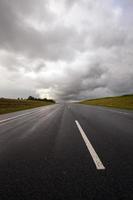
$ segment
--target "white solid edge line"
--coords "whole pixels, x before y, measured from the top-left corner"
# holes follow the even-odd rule
[[[37,111],[33,111],[31,112],[27,112],[23,114],[22,114],[12,117],[1,120],[0,119],[0,123],[6,122],[17,118],[23,116],[34,113],[35,112]],[[38,111],[39,110],[40,112],[40,109],[36,110]]]
[[[0,122],[1,123],[9,121],[13,119],[15,119],[22,116],[29,114],[31,113],[29,112],[26,113],[12,117],[2,120]]]
[[[107,109],[101,108],[100,109],[100,110],[104,110],[110,112],[123,114],[128,115],[133,114],[131,113],[123,112],[121,111],[113,110],[106,108]]]
[[[81,126],[77,120],[75,120],[75,122],[78,128],[85,143],[87,147],[87,148],[89,151],[96,166],[97,170],[105,170],[105,168],[99,157],[91,144],[86,135]]]
[[[35,113],[37,111],[33,111],[31,112],[27,112],[23,114],[12,117],[1,120],[0,119],[0,124],[4,122],[5,122],[18,118],[22,116],[25,116],[29,114]]]
[[[36,111],[31,111],[33,112],[27,112],[23,114],[22,114],[12,117],[1,120],[0,123],[6,122],[20,117],[23,116],[30,115],[28,114],[36,113]]]

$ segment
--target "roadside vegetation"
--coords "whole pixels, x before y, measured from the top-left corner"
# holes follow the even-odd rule
[[[118,108],[124,109],[128,109],[133,110],[133,96],[132,94],[130,95],[126,95],[114,97],[108,97],[96,99],[85,100],[80,102],[82,104],[91,105],[104,106]]]
[[[35,98],[31,96],[29,96],[28,99],[21,99],[23,98],[14,99],[0,98],[0,114],[2,114],[12,112],[28,109],[29,109],[42,106],[50,105],[55,103],[55,101],[51,99],[43,99]]]

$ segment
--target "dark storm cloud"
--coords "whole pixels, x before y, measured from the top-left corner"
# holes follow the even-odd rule
[[[55,98],[58,100],[76,100],[84,98],[90,98],[109,95],[114,95],[133,92],[133,27],[132,14],[133,4],[130,0],[126,1],[102,0],[70,0],[60,0],[56,1],[48,0],[14,0],[10,1],[6,0],[0,0],[0,76],[1,81],[0,88],[0,96],[18,97],[19,96],[25,97],[29,94],[45,97]]]

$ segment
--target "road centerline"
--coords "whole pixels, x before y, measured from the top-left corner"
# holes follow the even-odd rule
[[[85,143],[87,147],[87,148],[89,151],[94,162],[96,166],[97,170],[105,170],[105,168],[102,162],[97,154],[95,150],[90,142],[81,126],[77,120],[75,120],[75,122],[78,128]]]

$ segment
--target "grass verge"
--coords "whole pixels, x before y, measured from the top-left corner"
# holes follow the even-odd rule
[[[122,109],[126,109],[133,110],[133,95],[125,95],[121,96],[113,97],[108,97],[96,99],[86,100],[79,102],[82,104],[90,105],[103,106],[118,108]]]
[[[3,114],[17,111],[29,109],[38,107],[43,106],[49,105],[53,104],[53,103],[45,101],[41,101],[27,100],[22,100],[12,99],[8,99],[0,98],[0,114]]]

